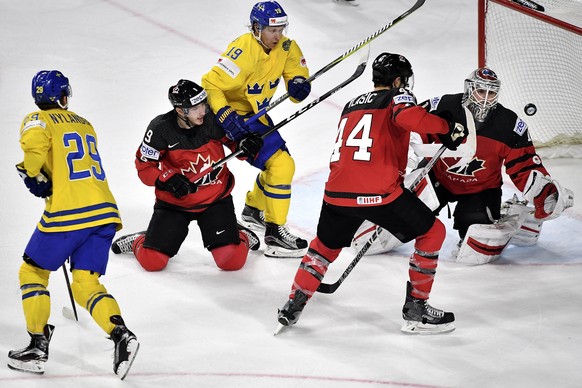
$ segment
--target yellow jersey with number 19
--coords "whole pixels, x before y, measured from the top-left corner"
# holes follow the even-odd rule
[[[32,112],[23,119],[20,131],[20,144],[24,154],[23,165],[30,177],[36,177],[43,169],[52,181],[52,194],[47,200],[44,212],[37,226],[41,232],[64,232],[113,223],[117,224],[117,231],[122,227],[120,215],[114,198],[109,188],[106,176],[97,147],[97,138],[94,128],[87,120],[73,112],[63,109],[52,109]]]

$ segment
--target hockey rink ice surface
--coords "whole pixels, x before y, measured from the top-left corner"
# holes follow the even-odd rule
[[[291,387],[582,387],[582,255],[579,248],[582,231],[582,184],[579,177],[581,159],[544,160],[552,176],[574,191],[577,204],[558,219],[546,223],[537,246],[529,248],[509,247],[497,263],[475,267],[456,264],[449,254],[457,239],[444,210],[440,217],[449,229],[430,300],[431,305],[456,313],[456,331],[442,336],[410,336],[400,332],[410,243],[387,255],[365,256],[334,295],[315,294],[297,325],[274,337],[277,309],[285,303],[299,260],[266,259],[261,250],[250,254],[245,268],[235,273],[220,272],[203,246],[195,223],[181,250],[161,273],[146,273],[131,255],[111,255],[107,274],[100,279],[120,304],[125,320],[142,345],[126,381],[121,381],[112,372],[113,344],[83,309],[78,323],[62,317],[61,308],[71,306],[61,270],[51,277],[52,322],[56,327],[43,377],[0,368],[0,387],[87,387]],[[100,154],[124,221],[123,234],[146,229],[152,211],[154,192],[139,181],[132,161],[150,119],[170,110],[166,90],[182,77],[199,82],[231,40],[245,32],[253,0],[222,0],[206,1],[102,0],[20,1],[0,0],[0,125],[4,137],[1,163],[1,278],[0,353],[6,358],[9,350],[25,347],[29,341],[22,312],[18,275],[22,253],[45,204],[28,193],[13,168],[23,158],[18,143],[18,128],[24,116],[35,109],[30,93],[31,77],[41,69],[60,69],[70,80],[74,91],[69,108],[90,121],[98,133]],[[428,0],[422,8],[372,42],[368,69],[359,79],[280,130],[297,164],[289,222],[291,230],[309,240],[314,236],[329,159],[342,106],[352,97],[371,89],[371,61],[384,50],[404,54],[415,70],[415,93],[419,101],[441,94],[462,92],[464,78],[477,66],[477,1]],[[286,35],[298,41],[312,74],[408,9],[413,0],[360,0],[360,7],[341,6],[330,0],[280,0],[291,21]],[[357,53],[316,80],[307,103],[349,77],[356,68]],[[236,159],[228,164],[238,180],[233,194],[238,215],[258,170]],[[334,282],[355,255],[353,250],[345,249],[326,275],[325,282]],[[286,101],[271,112],[276,123],[302,106]],[[504,186],[504,200],[516,190],[508,180]]]

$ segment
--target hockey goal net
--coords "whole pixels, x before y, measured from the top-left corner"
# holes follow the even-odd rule
[[[488,66],[498,74],[501,81],[500,103],[513,110],[527,122],[536,149],[546,157],[582,157],[582,0],[538,0],[534,2],[527,0],[479,0],[479,66]],[[532,115],[526,115],[525,107],[532,103],[538,111]]]

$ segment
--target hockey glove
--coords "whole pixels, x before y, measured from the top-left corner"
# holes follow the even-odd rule
[[[225,106],[219,110],[216,115],[217,120],[219,124],[225,131],[228,138],[233,141],[238,141],[240,140],[251,131],[245,123],[243,117],[239,115],[229,106]]]
[[[535,196],[533,200],[535,208],[535,218],[539,219],[543,219],[548,217],[553,213],[557,203],[558,191],[554,183],[547,183],[541,190],[539,194]]]
[[[47,174],[42,170],[40,172],[36,177],[29,177],[25,168],[22,163],[15,166],[19,175],[24,182],[29,191],[34,195],[38,197],[43,198],[49,197],[52,193],[52,183]]]
[[[289,96],[300,102],[304,100],[310,93],[311,89],[311,85],[308,81],[307,83],[305,78],[301,76],[297,76],[292,79],[288,81],[287,87]]]
[[[160,190],[172,193],[176,198],[181,198],[189,194],[197,192],[197,185],[189,180],[186,176],[172,169],[170,169],[161,174],[158,178],[155,183],[155,187]]]
[[[455,151],[459,145],[463,142],[463,140],[468,134],[468,130],[462,124],[451,121],[449,121],[449,132],[446,134],[437,134],[442,144],[449,149]]]
[[[238,149],[242,151],[241,156],[251,158],[253,160],[260,151],[263,146],[264,142],[260,135],[256,133],[252,133],[241,140],[238,145]]]

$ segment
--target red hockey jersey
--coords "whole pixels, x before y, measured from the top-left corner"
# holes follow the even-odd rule
[[[444,158],[438,161],[433,170],[439,183],[452,193],[457,195],[477,193],[492,188],[498,188],[502,186],[502,172],[504,167],[508,175],[517,188],[522,192],[532,170],[537,170],[545,175],[549,175],[535,149],[528,131],[527,124],[512,111],[497,103],[496,108],[489,113],[484,122],[476,122],[477,140],[476,152],[473,158],[467,160],[458,158]],[[432,98],[421,105],[430,107],[430,113],[440,114],[446,111],[450,112],[453,120],[466,126],[466,119],[462,104],[463,93]],[[426,142],[439,142],[438,138],[433,136],[423,136]]]
[[[374,91],[358,96],[345,105],[340,121],[336,142],[330,161],[330,174],[325,186],[324,200],[333,205],[353,207],[362,206],[377,206],[391,202],[403,192],[402,183],[405,172],[411,131],[422,133],[447,133],[449,130],[448,121],[428,113],[421,107],[416,105],[415,97],[405,89]]]
[[[136,158],[135,162],[138,174],[143,183],[149,186],[154,186],[159,175],[168,170],[173,169],[178,171],[187,177],[191,178],[200,171],[225,157],[223,143],[227,143],[224,131],[216,124],[214,114],[210,112],[205,117],[202,125],[186,129],[179,127],[177,121],[177,115],[174,110],[157,117],[149,124],[141,144],[136,153]],[[211,204],[230,194],[234,185],[234,177],[225,165],[219,168],[198,180],[198,191],[177,199],[171,193],[155,188],[156,199],[175,206],[183,210],[195,212],[202,211]]]

